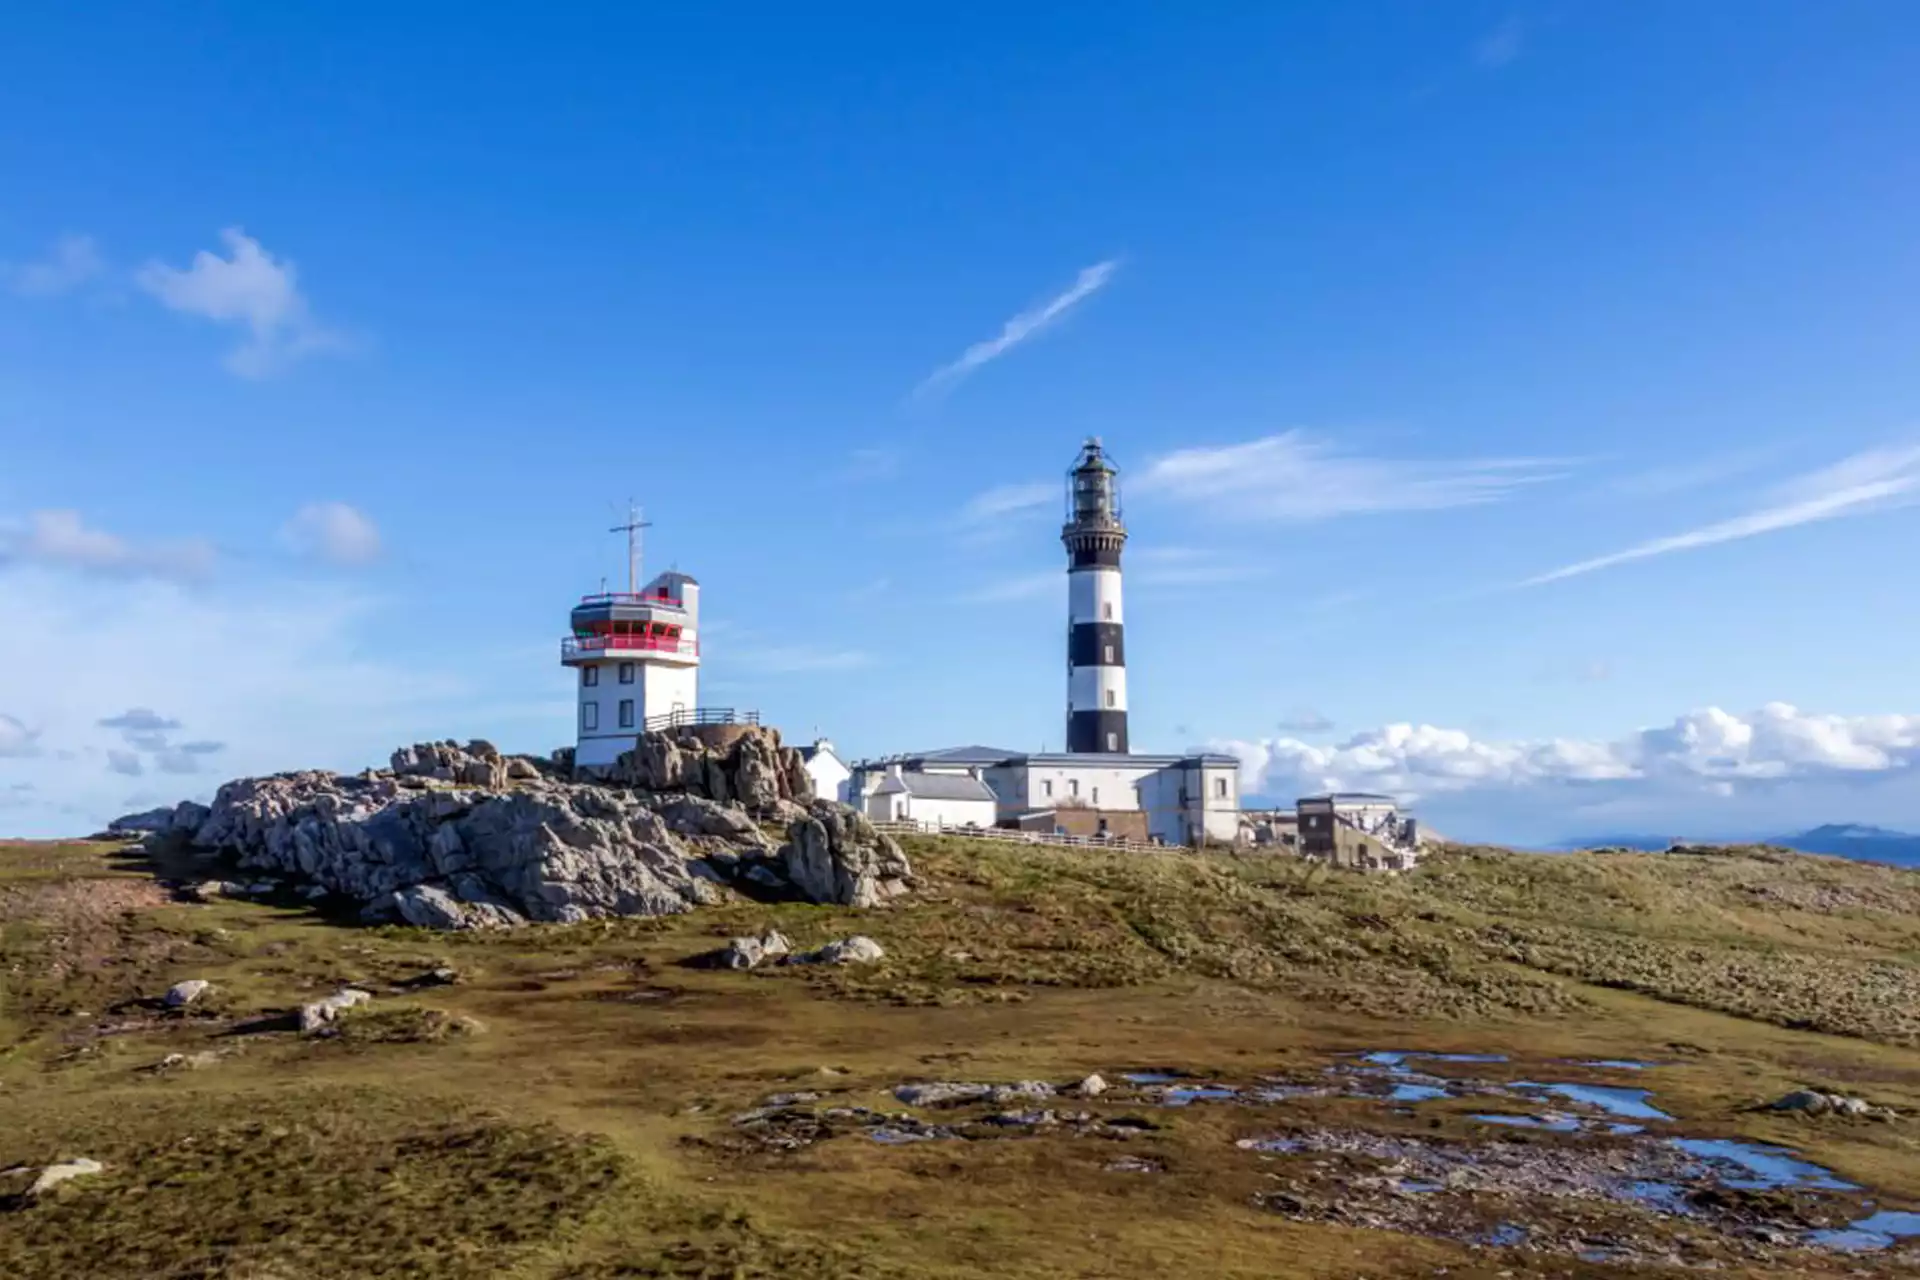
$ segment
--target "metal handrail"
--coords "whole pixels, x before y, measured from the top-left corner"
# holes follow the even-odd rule
[[[647,731],[692,726],[741,724],[758,726],[761,722],[758,710],[738,710],[730,708],[700,708],[689,711],[684,709],[648,717],[643,724]]]
[[[676,653],[695,656],[699,654],[698,640],[624,635],[597,636],[562,638],[562,660],[585,653],[635,651]]]

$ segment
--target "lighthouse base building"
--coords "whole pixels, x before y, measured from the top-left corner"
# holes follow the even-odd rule
[[[883,758],[857,764],[847,785],[848,800],[875,821],[911,821],[931,828],[976,825],[1085,836],[1104,836],[1179,845],[1234,842],[1239,835],[1238,759],[1226,754],[1170,755],[1087,753],[1023,753],[983,746],[969,746]],[[956,800],[963,785],[973,800],[962,813]]]

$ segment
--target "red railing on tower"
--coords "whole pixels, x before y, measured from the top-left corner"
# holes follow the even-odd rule
[[[698,640],[632,635],[591,636],[562,638],[562,661],[588,654],[647,651],[699,656]]]

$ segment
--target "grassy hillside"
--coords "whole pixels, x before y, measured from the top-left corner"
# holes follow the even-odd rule
[[[1767,851],[1547,856],[1455,849],[1403,879],[1359,878],[1269,857],[1112,855],[926,840],[908,845],[923,887],[888,911],[740,904],[681,917],[458,936],[334,923],[299,905],[174,903],[137,856],[100,845],[0,845],[0,1169],[87,1155],[108,1171],[0,1210],[0,1275],[119,1277],[779,1277],[1304,1276],[1664,1274],[1653,1262],[1570,1271],[1568,1257],[1290,1217],[1273,1209],[1272,1190],[1301,1169],[1235,1146],[1243,1138],[1330,1124],[1439,1141],[1484,1139],[1463,1101],[1394,1109],[1339,1096],[1173,1108],[1125,1089],[1084,1106],[1091,1121],[1009,1136],[976,1110],[953,1141],[873,1142],[857,1109],[904,1113],[888,1091],[907,1080],[1062,1081],[1152,1067],[1213,1079],[1319,1081],[1351,1051],[1411,1048],[1508,1055],[1503,1080],[1604,1078],[1575,1060],[1637,1057],[1665,1063],[1645,1081],[1682,1134],[1782,1141],[1895,1206],[1920,1200],[1920,1125],[1816,1121],[1751,1109],[1792,1086],[1819,1085],[1920,1114],[1920,873]],[[769,924],[803,945],[862,931],[890,952],[873,968],[713,972],[681,963],[730,935]],[[1734,1275],[1908,1274],[1913,1252],[1844,1257],[1703,1239],[1676,1245]],[[350,981],[378,993],[326,1040],[298,1036],[283,1014]],[[158,1009],[155,997],[185,978],[210,979],[215,992],[185,1012]],[[823,1096],[741,1124],[774,1093]],[[1587,1205],[1588,1231],[1628,1229]],[[452,986],[417,982],[440,965],[458,972]],[[1588,1142],[1516,1132],[1514,1143]]]

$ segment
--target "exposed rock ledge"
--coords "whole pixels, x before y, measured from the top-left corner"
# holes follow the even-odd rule
[[[310,898],[330,894],[361,901],[367,915],[436,928],[502,927],[531,922],[573,922],[595,917],[673,914],[722,900],[732,891],[870,908],[908,889],[912,871],[896,843],[848,806],[815,798],[800,759],[770,728],[730,728],[723,736],[689,731],[649,732],[601,778],[574,779],[568,752],[551,761],[504,756],[486,742],[421,744],[394,752],[390,768],[349,775],[309,771],[235,780],[221,787],[210,807],[193,804],[122,818],[112,829],[219,851],[239,866],[294,881]],[[763,822],[784,833],[784,841],[768,835]]]

